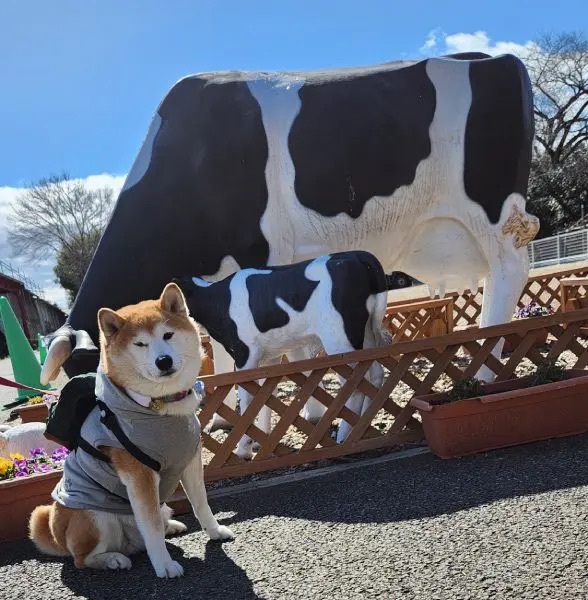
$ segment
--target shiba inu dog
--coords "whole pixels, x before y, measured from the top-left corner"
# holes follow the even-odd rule
[[[184,532],[187,526],[171,518],[172,510],[164,504],[181,482],[198,520],[211,539],[227,540],[233,537],[232,531],[218,523],[209,507],[203,477],[199,423],[195,413],[200,401],[193,388],[201,368],[202,354],[198,326],[189,316],[184,296],[174,283],[167,285],[159,299],[145,301],[116,311],[103,307],[98,313],[101,355],[96,381],[97,405],[85,420],[80,432],[80,445],[66,460],[63,476],[53,492],[54,504],[35,508],[30,518],[30,537],[40,551],[57,556],[72,555],[77,568],[126,569],[132,567],[128,555],[145,550],[158,577],[176,577],[184,574],[181,565],[172,560],[165,543],[165,536]]]

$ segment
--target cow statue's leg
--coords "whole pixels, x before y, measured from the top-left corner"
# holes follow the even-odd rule
[[[254,453],[259,447],[250,436],[244,435],[239,442],[235,453],[241,458],[247,460],[251,460]],[[275,358],[259,361],[256,356],[251,356],[241,370],[254,368],[260,366],[270,366],[280,363],[281,356]],[[271,426],[271,409],[264,405],[259,412],[259,428],[265,433],[269,433]],[[250,405],[253,396],[243,388],[239,387],[240,414],[243,415]],[[259,384],[262,385],[266,380],[260,380]]]
[[[362,415],[367,409],[370,403],[370,398],[357,389],[349,397],[345,405],[351,411],[358,415]],[[370,367],[366,377],[369,382],[379,389],[383,383],[384,375],[383,367],[375,360]],[[369,322],[365,332],[364,343],[364,348],[373,348],[382,345],[383,341],[379,334],[375,334],[371,324]],[[356,350],[350,343],[348,347],[337,340],[332,344],[328,339],[324,341],[326,351],[330,354],[334,354],[348,352]],[[343,443],[347,438],[351,431],[352,427],[347,421],[341,420],[337,433],[336,443]],[[340,376],[338,376],[341,387],[346,381]],[[384,298],[384,309],[385,307],[385,296]]]
[[[483,245],[489,267],[485,280],[480,327],[485,327],[510,321],[528,278],[529,264],[527,245],[535,236],[539,229],[539,220],[525,211],[524,198],[514,193],[505,204],[501,220],[498,225],[500,234],[497,238],[488,238]],[[483,365],[476,376],[483,381],[490,381],[494,379],[494,371]],[[501,357],[504,340],[499,340],[492,352],[497,358]],[[494,239],[494,243],[487,242]]]
[[[319,422],[326,410],[325,406],[313,397],[310,397],[301,412],[301,416],[306,420],[315,423]],[[291,350],[287,355],[289,361],[291,362],[309,359],[314,357],[316,353],[316,348],[312,346],[306,346]],[[310,372],[304,372],[304,374],[307,378]],[[319,387],[324,387],[322,380]]]
[[[377,311],[373,314],[372,318],[366,327],[364,342],[364,348],[374,348],[382,346],[388,342],[386,334],[381,329],[381,324],[383,320],[383,314],[386,308],[386,296],[383,297],[381,310]],[[378,361],[374,360],[368,371],[367,377],[368,381],[374,385],[378,390],[382,386],[384,378],[384,370],[382,366]],[[371,403],[371,398],[365,394],[361,409],[361,414],[363,415]]]
[[[526,248],[522,248],[525,252],[507,253],[507,260],[496,260],[490,261],[488,274],[485,279],[484,286],[482,310],[480,320],[480,328],[508,322],[509,323],[528,278],[528,258]],[[494,379],[495,373],[483,364],[477,374],[477,378],[488,382]],[[504,342],[503,338],[496,345],[492,352],[495,357],[500,358]],[[501,252],[502,257],[506,254]]]

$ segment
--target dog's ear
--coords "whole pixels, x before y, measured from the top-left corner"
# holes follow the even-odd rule
[[[117,333],[122,328],[126,321],[116,312],[108,308],[101,308],[98,313],[99,328],[107,340]]]
[[[189,317],[189,311],[183,294],[179,286],[175,283],[168,283],[160,296],[160,304],[162,311],[185,317]]]

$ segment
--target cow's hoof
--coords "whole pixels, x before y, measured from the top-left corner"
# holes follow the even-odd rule
[[[231,430],[233,427],[233,425],[223,418],[215,414],[212,421],[206,428],[206,433],[210,433],[219,430]]]
[[[318,423],[321,419],[323,415],[322,414],[318,414],[315,412],[308,411],[304,408],[300,413],[301,417],[307,421],[314,424]]]
[[[351,430],[351,429],[346,423],[340,425],[336,435],[336,441],[339,445],[340,444],[344,443],[347,438],[348,437]]]
[[[254,454],[251,443],[246,446],[244,447],[238,447],[235,452],[236,455],[243,460],[248,461],[253,460]]]

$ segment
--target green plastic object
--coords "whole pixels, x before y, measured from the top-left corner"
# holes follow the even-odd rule
[[[6,297],[0,295],[0,317],[3,323],[5,337],[7,342],[8,350],[12,366],[13,376],[18,383],[41,389],[49,389],[49,386],[42,386],[40,382],[41,365],[39,363],[29,342],[26,337],[23,330]],[[25,399],[39,394],[31,390],[24,390],[18,389],[18,399]]]
[[[43,365],[46,359],[47,355],[47,348],[44,343],[42,335],[39,332],[37,335],[38,348],[41,367]]]

